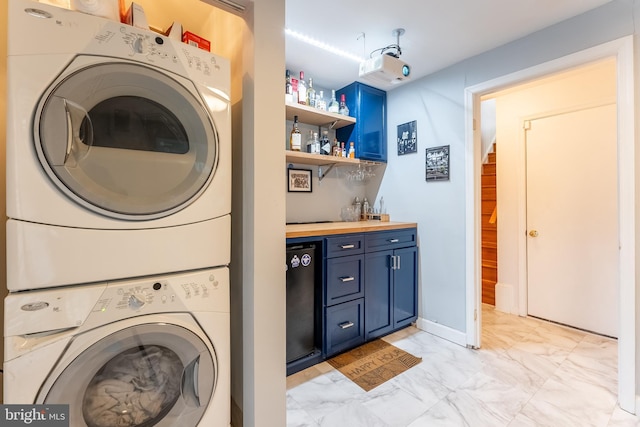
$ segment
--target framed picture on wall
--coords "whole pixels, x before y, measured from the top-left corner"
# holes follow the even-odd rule
[[[417,121],[414,121],[402,124],[397,126],[397,141],[398,155],[402,155],[410,153],[417,153]]]
[[[450,145],[443,146],[428,148],[426,150],[426,181],[444,181],[449,180],[449,174],[450,164],[449,157]]]
[[[305,169],[300,169],[288,168],[288,192],[312,192],[312,171]]]

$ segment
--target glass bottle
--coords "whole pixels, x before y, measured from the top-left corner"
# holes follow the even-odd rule
[[[339,110],[339,114],[345,115],[348,116],[349,114],[349,110],[346,104],[346,96],[345,94],[341,94],[340,99]]]
[[[328,131],[323,129],[322,136],[320,143],[320,153],[324,155],[330,155],[332,150],[331,142],[330,141],[328,135]]]
[[[294,102],[293,101],[293,86],[291,80],[290,70],[287,69],[286,72],[285,93],[285,102],[290,103]]]
[[[313,135],[313,131],[311,130],[309,130],[307,139],[306,144],[306,152],[308,153],[312,153]]]
[[[336,99],[335,92],[335,90],[332,90],[331,100],[330,101],[327,108],[328,111],[334,113],[338,113],[339,111],[339,105]]]
[[[325,101],[323,92],[321,89],[317,94],[316,103],[316,107],[320,110],[326,111],[327,109],[326,101]]]
[[[302,136],[298,126],[298,117],[297,114],[294,118],[293,127],[290,136],[290,150],[295,151],[301,151],[301,140]]]
[[[320,154],[320,141],[318,137],[318,133],[314,131],[313,136],[311,151],[312,154]]]
[[[300,77],[298,81],[298,102],[301,104],[306,104],[307,102],[307,87],[306,83],[304,79],[304,72],[300,70]]]
[[[355,151],[354,142],[350,142],[350,145],[348,153],[348,157],[353,159],[354,157],[355,159]]]
[[[307,104],[311,107],[316,107],[316,92],[313,86],[312,78],[309,78],[309,82],[307,90]]]

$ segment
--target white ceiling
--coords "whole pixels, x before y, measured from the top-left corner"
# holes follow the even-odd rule
[[[397,43],[392,31],[401,27],[407,31],[400,37],[401,59],[411,66],[411,79],[416,79],[447,67],[464,59],[484,52],[604,4],[612,0],[325,0],[321,1],[301,0],[286,0],[286,27],[342,49],[367,58],[373,50]],[[328,89],[338,89],[358,79],[358,62],[346,59],[286,36],[286,64],[294,76],[303,69],[306,79],[312,77],[316,86]],[[388,86],[381,89],[389,90],[397,86]]]

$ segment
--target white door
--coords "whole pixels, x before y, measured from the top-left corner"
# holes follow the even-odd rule
[[[610,336],[617,336],[619,256],[618,230],[616,106],[612,104],[547,117],[530,121],[526,133],[527,205],[528,314]]]

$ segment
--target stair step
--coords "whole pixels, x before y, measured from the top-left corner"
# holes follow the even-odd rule
[[[491,186],[496,187],[496,175],[494,174],[482,174],[481,177],[481,185],[482,187],[486,187]]]
[[[491,268],[487,267],[482,269],[482,278],[483,282],[488,281],[486,282],[491,282],[496,283],[497,281],[497,269],[495,268]]]
[[[496,163],[496,153],[494,152],[488,154],[487,163]],[[494,149],[495,151],[495,148]]]
[[[482,167],[482,173],[485,174],[496,174],[496,164],[494,163],[484,163]]]
[[[483,200],[490,200],[495,201],[496,199],[496,191],[495,187],[482,187],[481,192],[482,201]]]
[[[496,204],[492,201],[487,201],[487,203],[481,203],[481,214],[485,215],[485,214],[490,216],[495,208]]]
[[[497,261],[487,260],[483,260],[482,263],[482,267],[485,268],[489,268],[496,269],[496,271],[498,267],[497,265]]]

